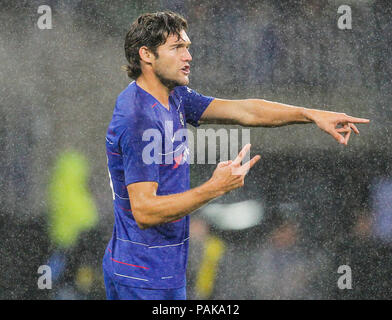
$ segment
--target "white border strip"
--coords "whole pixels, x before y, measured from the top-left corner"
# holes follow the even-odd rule
[[[135,242],[130,240],[122,239],[117,237],[117,241],[118,240],[125,242],[129,242],[135,244],[144,246],[149,247],[149,245],[143,243]]]
[[[189,237],[185,239],[184,238],[183,242],[176,244],[165,245],[159,246],[149,246],[149,249],[159,248],[170,247],[182,245],[186,242],[185,241],[189,240]]]
[[[116,273],[114,273],[115,275],[123,277],[130,278],[135,280],[146,281],[148,282],[150,280],[139,278],[133,277],[120,274]]]
[[[120,196],[116,193],[115,194],[116,196],[121,199],[125,200],[129,200],[129,198],[125,198]]]
[[[147,244],[136,242],[130,240],[122,239],[117,237],[116,239],[125,242],[129,242],[133,244],[140,245],[148,247],[148,249],[162,248],[167,247],[172,247],[182,245],[186,242],[184,241],[186,241],[190,239],[190,237],[189,237],[185,239],[180,243],[174,244],[165,245],[155,246],[150,246]]]

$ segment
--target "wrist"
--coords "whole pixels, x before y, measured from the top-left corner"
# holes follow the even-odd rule
[[[315,122],[314,113],[315,110],[306,108],[301,107],[303,108],[300,108],[300,113],[303,119],[308,122]]]
[[[225,194],[224,190],[221,188],[219,188],[219,184],[212,178],[209,179],[209,180],[204,183],[201,187],[202,188],[202,192],[208,195],[212,199],[219,197]]]

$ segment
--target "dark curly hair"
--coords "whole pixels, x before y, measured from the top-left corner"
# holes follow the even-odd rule
[[[187,21],[180,15],[171,11],[163,11],[165,12],[147,13],[141,15],[134,21],[126,35],[124,47],[125,51],[125,55],[129,65],[122,66],[122,69],[127,72],[128,76],[133,79],[137,79],[141,74],[141,70],[139,50],[141,46],[147,46],[157,57],[157,48],[161,45],[165,43],[169,35],[176,35],[179,37],[182,30],[187,30],[188,26]]]

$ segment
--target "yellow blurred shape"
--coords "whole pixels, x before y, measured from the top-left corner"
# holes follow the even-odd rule
[[[85,266],[83,266],[78,269],[75,280],[77,287],[81,290],[85,292],[88,292],[92,285],[94,278],[94,273],[91,267]]]
[[[49,209],[49,233],[52,240],[59,246],[64,248],[69,247],[75,244],[80,233],[96,225],[98,219],[96,207],[92,196],[88,190],[87,181],[89,170],[87,161],[83,155],[77,152],[71,151],[64,151],[57,159],[49,185],[48,195]]]
[[[212,236],[207,238],[203,255],[200,265],[196,281],[196,291],[198,295],[201,299],[207,299],[211,296],[214,286],[218,265],[219,262],[225,251],[225,247],[224,242],[215,236]]]

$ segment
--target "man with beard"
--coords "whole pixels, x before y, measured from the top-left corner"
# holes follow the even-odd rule
[[[115,220],[113,234],[104,256],[103,265],[107,299],[186,299],[186,270],[189,236],[189,214],[213,199],[244,185],[244,178],[251,167],[261,158],[257,155],[244,164],[240,164],[250,149],[250,145],[246,144],[235,159],[219,163],[210,180],[195,188],[190,189],[189,163],[188,159],[189,151],[185,130],[187,122],[197,127],[200,123],[215,123],[273,127],[297,123],[316,123],[321,129],[330,134],[340,143],[347,144],[352,130],[359,133],[354,123],[368,123],[367,119],[354,118],[344,114],[291,106],[259,99],[227,100],[204,96],[187,87],[189,80],[191,56],[188,50],[191,42],[187,34],[187,23],[184,18],[173,12],[144,13],[133,23],[125,38],[125,52],[129,65],[125,66],[129,77],[135,80],[118,96],[112,119],[107,130],[106,143],[110,181],[112,188]],[[151,149],[151,136],[155,147]],[[151,150],[155,154],[151,162]]]

